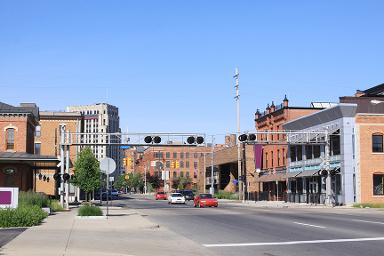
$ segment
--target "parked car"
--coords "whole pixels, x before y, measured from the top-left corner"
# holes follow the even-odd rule
[[[164,192],[157,192],[155,196],[155,199],[158,200],[167,200],[167,194]]]
[[[168,198],[168,204],[175,204],[173,203],[185,204],[185,197],[180,193],[171,193]]]
[[[194,198],[194,207],[200,207],[198,208],[205,207],[218,207],[218,200],[215,198],[210,194],[200,194]]]
[[[194,195],[193,191],[189,190],[181,190],[180,193],[184,196],[186,200],[191,201],[189,200],[194,200]]]

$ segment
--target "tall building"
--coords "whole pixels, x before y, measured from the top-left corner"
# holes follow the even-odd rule
[[[96,136],[96,134],[105,133],[117,133],[121,132],[119,125],[119,112],[117,107],[106,103],[98,103],[93,105],[71,106],[67,107],[67,112],[78,112],[84,116],[84,120],[82,124],[82,129],[81,129],[84,133],[88,133],[85,137],[85,142],[93,142],[104,143],[103,138]],[[99,146],[90,146],[93,152],[97,159],[101,159],[105,157],[109,157],[115,160],[117,168],[116,172],[113,174],[117,175],[121,173],[120,162],[121,164],[121,151],[119,146],[113,146],[109,145],[103,146],[97,145]]]

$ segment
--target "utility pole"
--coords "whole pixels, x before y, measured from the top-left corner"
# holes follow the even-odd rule
[[[64,152],[65,146],[64,147],[65,137],[65,125],[61,125],[60,128],[60,165],[60,190],[59,188],[60,194],[60,205],[64,208],[65,208],[64,201],[64,181],[63,177],[65,170],[65,159],[64,161],[65,156]]]
[[[147,176],[148,162],[145,169],[144,182],[144,193],[146,196],[147,192],[147,183],[146,174]]]
[[[241,144],[238,140],[238,139],[240,135],[240,104],[239,85],[239,72],[238,68],[236,68],[234,78],[235,78],[235,82],[236,96],[234,97],[236,102],[237,128],[237,149],[238,169],[238,178],[239,198],[240,200],[244,200],[243,191],[242,171],[241,164]]]
[[[214,135],[212,135],[212,139],[211,150],[212,148],[211,155],[212,153],[211,158],[211,179],[210,194],[214,195]]]

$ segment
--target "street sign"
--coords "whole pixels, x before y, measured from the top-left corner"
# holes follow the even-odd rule
[[[131,147],[126,145],[122,145],[121,144],[120,149],[128,149]]]
[[[108,157],[100,160],[100,169],[103,173],[108,174],[108,175],[113,173],[114,172],[116,168],[116,164],[114,160],[112,158],[108,158]]]

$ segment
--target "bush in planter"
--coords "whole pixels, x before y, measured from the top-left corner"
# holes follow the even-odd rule
[[[63,208],[58,200],[51,200],[50,199],[49,206],[51,210],[51,211],[56,212],[60,211],[64,211],[64,208]]]
[[[42,220],[48,216],[48,214],[42,210],[39,206],[35,205],[33,206],[20,206],[15,209],[4,209],[0,210],[0,227],[28,227],[40,224]]]
[[[99,207],[91,205],[84,205],[80,207],[78,212],[78,216],[102,216],[103,214],[102,210]]]
[[[219,199],[223,199],[238,200],[239,198],[237,193],[235,193],[224,191],[219,191],[214,195]]]
[[[25,192],[21,191],[19,194],[19,206],[31,206],[35,205],[40,207],[40,208],[49,206],[49,200],[47,196],[43,193],[36,193],[31,191]]]

